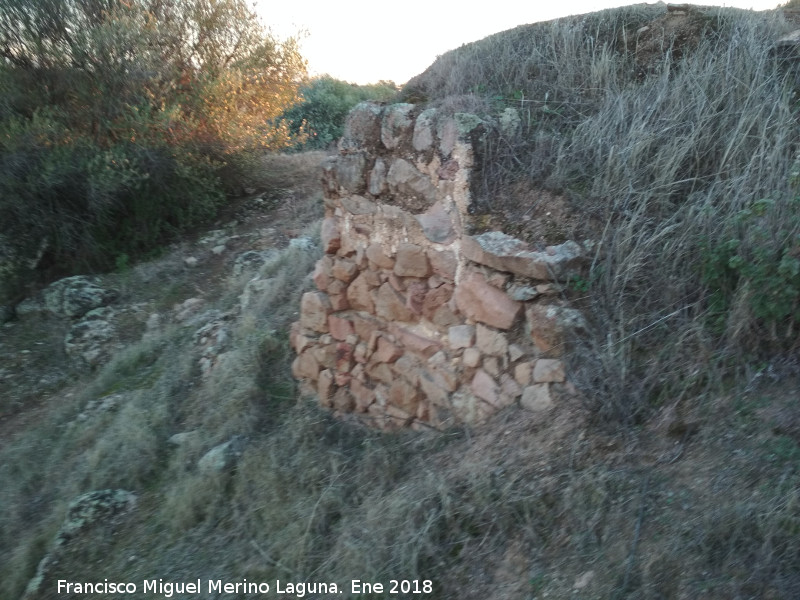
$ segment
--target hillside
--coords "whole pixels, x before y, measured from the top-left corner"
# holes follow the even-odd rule
[[[642,5],[515,28],[445,54],[399,93],[410,114],[476,115],[486,133],[478,147],[469,233],[505,232],[540,248],[574,239],[590,252],[585,270],[558,289],[562,301],[583,312],[588,323],[564,357],[573,390],[544,415],[509,405],[482,424],[383,432],[333,414],[299,391],[291,372],[290,325],[298,319],[302,294],[314,289],[313,266],[323,254],[323,152],[266,156],[254,194],[230,201],[211,228],[195,228],[155,259],[32,291],[0,331],[0,598],[38,600],[92,598],[500,598],[800,598],[800,238],[796,46],[779,40],[797,28],[792,10],[763,12]],[[58,582],[120,582],[134,585],[131,593],[58,586]],[[352,591],[352,579],[386,586],[374,595]]]

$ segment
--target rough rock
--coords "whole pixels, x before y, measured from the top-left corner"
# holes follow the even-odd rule
[[[512,300],[503,292],[488,284],[484,275],[472,271],[464,278],[456,289],[455,294],[456,303],[460,311],[470,318],[503,330],[509,329],[516,319],[522,308],[520,303]]]
[[[430,265],[425,250],[421,247],[417,245],[408,243],[403,243],[398,246],[395,260],[394,271],[395,275],[402,277],[426,277],[430,275]]]
[[[366,215],[375,214],[377,211],[377,205],[373,202],[362,196],[355,194],[355,195],[343,197],[341,201],[343,208],[353,215]]]
[[[365,172],[366,164],[366,156],[362,153],[341,155],[336,163],[335,170],[336,180],[341,187],[352,194],[360,194],[364,192],[366,187],[366,176]]]
[[[198,472],[205,474],[214,474],[223,472],[232,468],[236,463],[242,452],[244,444],[244,439],[237,436],[222,444],[216,446],[204,454],[197,463]]]
[[[528,244],[501,232],[493,231],[476,236],[462,236],[462,251],[465,257],[474,262],[502,271],[513,273],[520,276],[543,280],[560,280],[575,272],[584,260],[580,246],[571,240],[557,246],[548,246],[544,252],[531,251]]]
[[[110,320],[115,316],[115,311],[109,307],[93,309],[71,327],[65,338],[65,351],[72,358],[80,361],[86,365],[93,368],[109,360],[114,348],[113,343],[116,331]]]
[[[328,217],[323,220],[320,231],[320,235],[323,253],[334,253],[341,247],[341,235],[338,223],[338,220],[332,217]]]
[[[451,281],[455,279],[458,263],[456,256],[451,250],[437,250],[432,248],[427,250],[427,255],[433,272]]]
[[[526,313],[527,326],[533,341],[540,352],[556,355],[560,355],[564,352],[565,335],[568,331],[586,328],[585,320],[582,313],[578,310],[554,305],[540,305],[536,304],[527,308]]]
[[[420,225],[427,239],[435,243],[448,244],[454,241],[456,237],[456,232],[451,215],[444,207],[441,201],[437,201],[423,214],[416,215],[416,218]]]
[[[549,384],[545,383],[531,385],[524,388],[520,402],[522,407],[534,412],[540,412],[548,410],[554,405],[551,397]]]
[[[380,268],[390,270],[394,268],[395,261],[385,253],[383,248],[380,244],[374,243],[367,246],[366,253],[367,258]]]
[[[323,333],[328,332],[328,316],[332,311],[332,307],[327,295],[322,292],[307,292],[302,296],[301,303],[300,323],[304,328]]]
[[[91,310],[107,305],[115,299],[117,295],[116,291],[105,290],[94,283],[88,276],[74,276],[56,281],[43,290],[37,297],[22,302],[16,306],[16,313],[19,317],[36,312],[47,311],[58,317],[75,318],[82,317]]]
[[[355,106],[348,115],[343,128],[343,135],[339,142],[338,146],[341,151],[346,153],[371,147],[380,137],[381,129],[381,119],[382,107],[378,104],[370,102],[362,102]]]
[[[507,357],[508,349],[508,341],[506,337],[503,333],[494,330],[479,323],[476,328],[476,346],[483,354],[503,358]]]
[[[432,205],[437,199],[437,190],[428,176],[422,173],[409,162],[401,158],[396,158],[392,162],[387,175],[387,182],[391,193],[400,196],[419,200],[425,207]]]
[[[346,295],[350,306],[353,310],[364,311],[370,313],[374,313],[375,305],[374,300],[370,292],[373,286],[370,286],[366,276],[362,273],[351,283],[347,289]]]
[[[368,193],[374,196],[378,196],[384,193],[387,189],[387,183],[386,179],[387,171],[386,163],[380,158],[378,158],[368,176]]]
[[[536,360],[533,371],[533,379],[534,383],[565,382],[565,371],[563,361],[556,359],[543,359]]]
[[[467,348],[473,346],[475,339],[475,326],[464,324],[466,325],[458,325],[450,327],[448,331],[448,336],[449,344],[452,349]]]
[[[434,120],[436,113],[436,109],[427,109],[419,115],[415,123],[412,138],[412,145],[414,149],[419,152],[423,152],[430,149],[434,141]]]
[[[471,389],[473,394],[497,408],[501,407],[500,397],[501,395],[501,390],[496,381],[487,373],[482,369],[478,369],[473,378],[471,384]]]
[[[386,148],[391,150],[398,147],[404,139],[408,137],[412,124],[410,114],[414,107],[414,104],[393,104],[385,109],[381,129],[381,141]]]
[[[478,366],[481,364],[482,356],[480,352],[477,348],[472,347],[464,350],[462,358],[463,364],[467,367],[473,368]]]

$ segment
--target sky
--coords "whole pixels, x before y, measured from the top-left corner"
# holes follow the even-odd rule
[[[399,2],[356,0],[304,0],[300,1],[256,0],[256,9],[275,35],[283,38],[301,33],[301,50],[309,65],[309,73],[313,76],[325,74],[353,83],[364,84],[386,79],[401,84],[423,71],[440,55],[463,44],[524,24],[630,4],[638,2],[621,0],[493,0],[479,4],[447,2],[442,0],[405,0]],[[755,10],[773,9],[780,0],[728,0],[717,4]]]

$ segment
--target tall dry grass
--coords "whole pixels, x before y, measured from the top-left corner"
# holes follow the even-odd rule
[[[486,210],[502,212],[503,190],[523,179],[568,195],[574,208],[600,224],[588,282],[593,334],[581,340],[575,366],[584,388],[596,393],[598,414],[628,423],[638,422],[655,407],[720,384],[732,374],[752,373],[753,365],[796,348],[800,293],[800,237],[796,167],[798,62],[775,47],[775,40],[791,28],[779,11],[760,13],[730,9],[694,9],[676,29],[663,5],[640,5],[518,28],[452,51],[407,85],[404,93],[443,105],[482,110],[487,121],[497,123],[499,112],[510,106],[518,110],[523,125],[516,132],[498,131],[486,144],[482,190]]]

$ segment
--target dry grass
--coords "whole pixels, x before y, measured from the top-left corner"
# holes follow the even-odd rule
[[[597,414],[616,423],[638,424],[660,406],[719,385],[780,353],[795,349],[799,326],[800,278],[796,273],[800,228],[795,141],[800,133],[796,113],[798,74],[794,60],[781,60],[773,41],[792,28],[779,11],[760,13],[730,9],[696,8],[683,15],[667,12],[663,5],[641,5],[517,28],[447,53],[408,85],[403,93],[447,108],[459,97],[454,110],[477,109],[492,124],[508,106],[517,108],[523,125],[514,132],[500,130],[486,142],[483,187],[485,208],[515,225],[527,208],[505,190],[536,185],[568,195],[573,212],[584,215],[586,226],[571,233],[598,241],[586,282],[594,330],[574,359],[584,389],[591,390]]]

